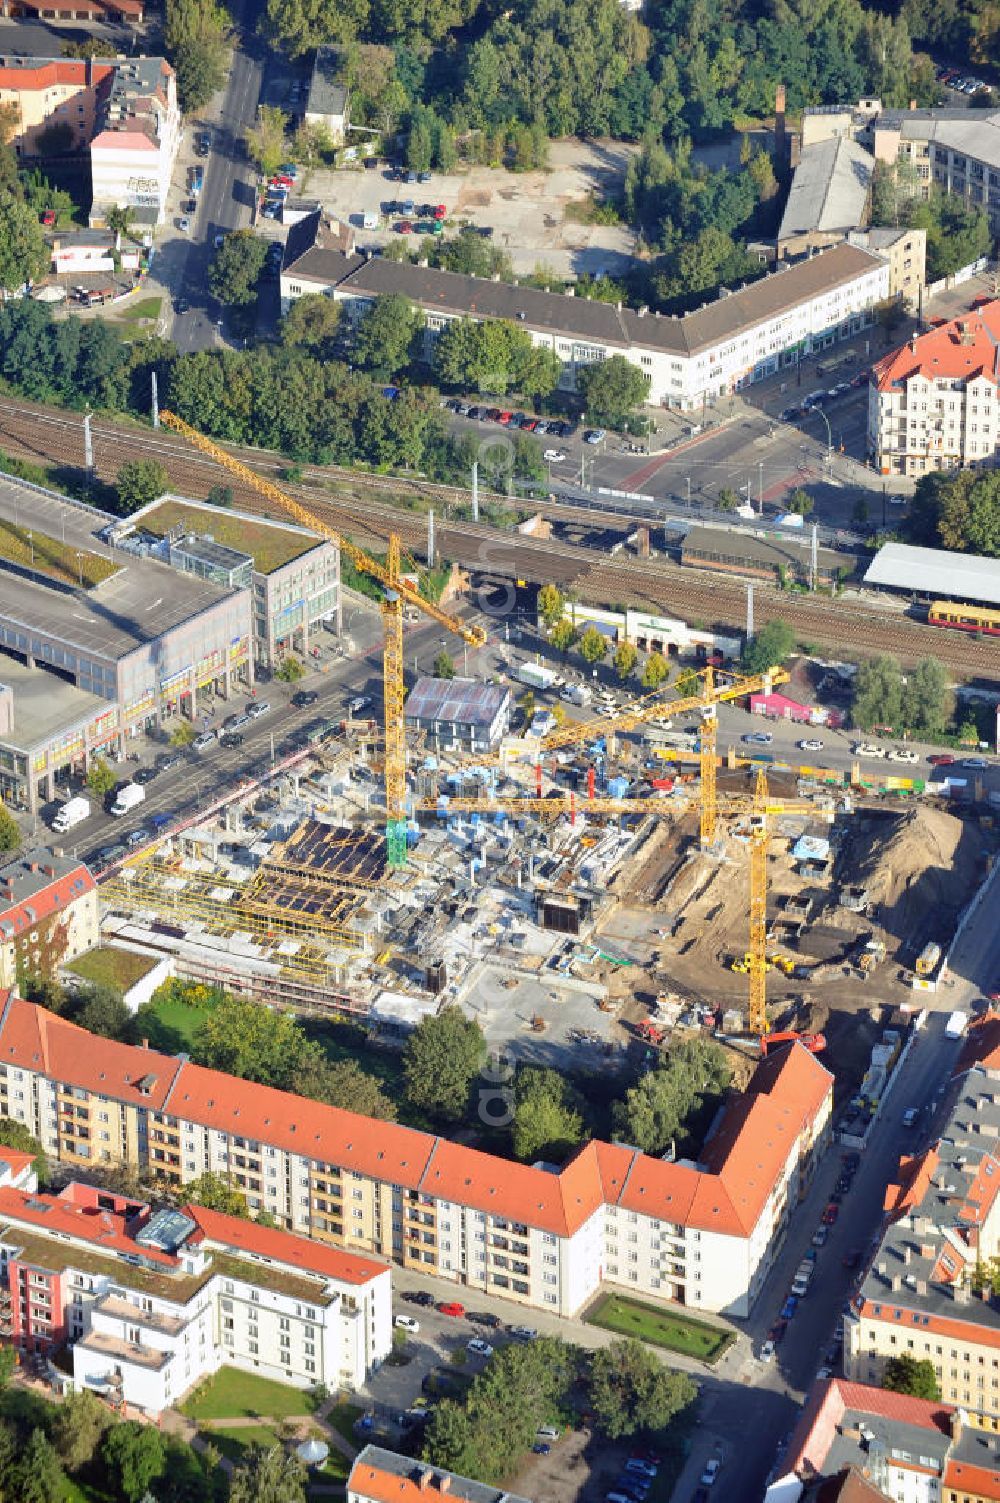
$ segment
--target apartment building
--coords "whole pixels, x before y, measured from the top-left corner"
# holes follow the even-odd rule
[[[765,1503],[826,1503],[835,1496],[858,1503],[887,1499],[892,1503],[995,1503],[1000,1497],[1000,1441],[970,1429],[962,1409],[947,1403],[929,1401],[833,1377],[814,1386],[765,1495]]]
[[[437,1495],[457,1499],[461,1503],[530,1503],[526,1499],[500,1488],[469,1479],[447,1470],[434,1467],[375,1445],[367,1445],[355,1459],[347,1483],[347,1503],[426,1503]]]
[[[905,1354],[933,1363],[944,1402],[960,1407],[977,1430],[1000,1431],[1000,1306],[984,1273],[1000,1254],[1000,1156],[1000,1060],[994,1035],[998,1019],[989,1019],[972,1036],[955,1086],[956,1097],[940,1139],[924,1152],[903,1158],[885,1198],[889,1224],[845,1321],[844,1365],[847,1376],[859,1382],[879,1383],[888,1358]],[[977,1053],[985,1056],[986,1064],[976,1062]]]
[[[15,125],[12,143],[20,160],[35,160],[48,151],[89,153],[93,193],[91,223],[102,223],[110,206],[131,207],[137,223],[151,226],[164,222],[171,175],[180,141],[181,123],[174,71],[163,58],[55,59],[0,55],[0,105],[10,108]]]
[[[323,293],[342,303],[348,317],[357,321],[375,298],[392,292],[403,295],[424,312],[426,350],[446,325],[456,319],[500,319],[518,323],[538,346],[552,349],[562,361],[561,387],[573,390],[579,369],[617,354],[629,360],[650,377],[650,404],[692,410],[770,375],[873,324],[877,307],[890,296],[889,264],[880,254],[844,243],[796,262],[785,262],[771,274],[680,317],[671,317],[562,294],[437,270],[427,266],[347,253],[334,229],[317,212],[290,230],[280,279],[282,311],[304,293]]]
[[[391,1271],[378,1262],[195,1206],[163,1211],[75,1180],[53,1195],[7,1186],[0,1187],[0,1334],[23,1351],[49,1353],[69,1344],[75,1385],[155,1416],[224,1364],[299,1386],[360,1387],[392,1350]]]
[[[928,472],[993,463],[1000,440],[1000,301],[992,301],[918,336],[873,366],[869,390],[869,447],[876,466],[883,475],[917,477]]]
[[[13,987],[19,975],[47,969],[68,961],[99,944],[100,929],[97,886],[87,867],[74,859],[56,855],[49,851],[37,851],[0,866],[0,987]]]
[[[209,1170],[229,1178],[244,1192],[252,1211],[266,1210],[287,1230],[567,1316],[575,1314],[607,1279],[635,1292],[737,1316],[748,1313],[781,1243],[789,1215],[808,1184],[829,1132],[833,1077],[798,1044],[762,1060],[746,1092],[732,1103],[699,1161],[669,1163],[619,1145],[591,1141],[560,1169],[515,1164],[447,1140],[244,1081],[150,1050],[100,1039],[10,994],[0,1013],[0,1112],[27,1124],[53,1158],[82,1170],[92,1163],[129,1161],[179,1187]]]

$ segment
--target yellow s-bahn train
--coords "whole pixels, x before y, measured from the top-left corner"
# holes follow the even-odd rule
[[[928,622],[932,625],[975,633],[1000,635],[1000,606],[977,606],[945,601],[935,601],[930,604],[928,612]]]

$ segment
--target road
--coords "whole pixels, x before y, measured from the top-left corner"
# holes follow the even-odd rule
[[[216,100],[198,121],[189,121],[174,175],[173,211],[162,234],[155,279],[168,291],[168,333],[182,354],[209,348],[220,341],[215,321],[219,314],[207,295],[207,275],[216,236],[251,224],[257,172],[247,157],[243,139],[247,128],[254,122],[261,92],[264,50],[254,32],[255,14],[249,0],[243,0],[232,9],[236,40],[228,80],[221,100]],[[201,159],[205,169],[204,185],[192,220],[191,239],[177,229],[177,217],[187,196],[187,167]],[[203,127],[209,130],[212,143],[208,158],[199,159],[194,156],[194,138]],[[181,313],[172,311],[179,298],[189,306]]]

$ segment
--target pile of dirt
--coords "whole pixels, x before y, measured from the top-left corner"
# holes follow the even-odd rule
[[[970,898],[983,873],[983,839],[977,826],[943,810],[919,805],[894,820],[891,832],[887,832],[884,821],[873,822],[861,815],[850,844],[853,870],[843,878],[868,887],[872,915],[892,934],[903,940],[947,937],[956,914]]]

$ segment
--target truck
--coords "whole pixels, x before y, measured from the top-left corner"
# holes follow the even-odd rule
[[[917,975],[926,977],[932,974],[936,968],[941,957],[940,945],[934,942],[928,942],[921,951],[916,960],[915,968]]]
[[[521,664],[515,669],[514,676],[518,682],[533,688],[547,690],[557,687],[560,681],[559,676],[554,670],[543,665],[531,662],[526,662]]]
[[[959,1010],[951,1013],[945,1025],[945,1036],[949,1038],[958,1038],[962,1036],[968,1022],[968,1015],[964,1012]]]
[[[51,828],[56,833],[62,834],[70,830],[90,817],[92,811],[89,799],[83,796],[76,796],[71,798],[58,809],[53,819]]]
[[[145,789],[142,785],[134,783],[127,783],[117,791],[116,798],[109,811],[113,817],[120,817],[124,816],[143,803],[146,796]]]
[[[589,686],[585,684],[569,684],[561,690],[560,697],[565,701],[580,707],[588,705],[593,697]]]

